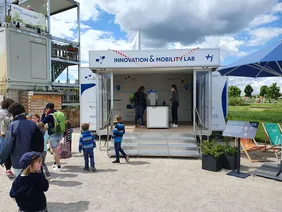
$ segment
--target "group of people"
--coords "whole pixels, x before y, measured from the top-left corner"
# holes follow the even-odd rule
[[[60,159],[60,150],[59,145],[64,137],[71,153],[71,145],[72,135],[71,122],[67,120],[60,128],[58,121],[63,120],[55,109],[53,103],[48,103],[45,108],[41,117],[37,114],[30,115],[26,115],[24,107],[10,99],[7,99],[1,102],[0,117],[1,128],[0,145],[0,164],[6,168],[6,173],[9,178],[15,178],[10,191],[10,196],[15,199],[20,211],[47,212],[47,203],[45,193],[49,187],[50,173],[45,163],[47,151],[47,143],[49,143],[54,157],[53,170],[61,170]],[[79,139],[79,152],[83,151],[84,159],[84,171],[96,171],[94,156],[94,148],[96,147],[95,136],[89,129],[89,123],[83,123],[81,126],[81,135]],[[120,163],[120,159],[119,152],[121,152],[128,163],[130,159],[121,147],[122,138],[125,133],[125,127],[122,121],[122,116],[116,115],[116,124],[112,136],[114,140],[114,145],[116,153],[116,158],[112,163]],[[43,140],[42,148],[35,148],[34,142],[37,142],[37,146],[42,143],[39,140]],[[40,134],[35,135],[39,130]]]
[[[138,88],[138,89],[134,94],[133,99],[135,112],[135,116],[134,123],[135,127],[137,127],[137,124],[140,119],[140,127],[143,128],[145,127],[144,116],[145,111],[147,106],[147,98],[145,92],[145,88],[146,87],[142,86]],[[178,127],[178,117],[179,97],[179,93],[176,85],[174,84],[172,85],[171,86],[171,95],[169,99],[170,103],[171,101],[172,120],[171,127]]]
[[[7,99],[1,102],[0,117],[0,164],[6,168],[6,173],[9,178],[16,178],[13,183],[10,193],[11,197],[16,199],[20,211],[26,211],[47,212],[47,207],[46,198],[44,192],[48,191],[49,185],[50,173],[45,163],[47,151],[47,143],[49,143],[54,159],[53,170],[61,170],[60,157],[60,142],[64,139],[68,145],[69,151],[71,153],[72,130],[70,121],[65,121],[63,113],[56,110],[53,103],[48,103],[45,108],[41,117],[37,114],[26,116],[24,107],[10,99]],[[96,171],[94,156],[94,148],[96,147],[95,136],[89,129],[89,123],[82,123],[78,150],[84,154],[84,171]],[[122,148],[121,145],[125,131],[125,126],[120,115],[116,115],[116,123],[112,135],[114,142],[115,153],[116,157],[113,163],[120,163],[120,152],[128,163],[129,158]],[[145,87],[142,85],[134,95],[135,121],[136,126],[139,119],[141,127],[145,127],[144,120],[144,114],[147,104],[145,91]],[[171,88],[172,93],[170,99],[172,106],[172,127],[177,127],[178,121],[177,111],[179,106],[179,95],[176,85],[172,85]],[[42,148],[36,149],[34,143],[39,142],[42,140]],[[36,133],[39,129],[40,134],[39,138]],[[14,172],[11,169],[13,166]]]

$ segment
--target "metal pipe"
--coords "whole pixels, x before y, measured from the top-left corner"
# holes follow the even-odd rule
[[[141,50],[141,30],[139,27],[138,32],[138,50]]]
[[[67,68],[66,79],[66,83],[69,83],[69,65]]]
[[[4,22],[6,22],[7,12],[7,0],[5,0],[4,4],[4,8],[5,12],[4,13]]]
[[[78,46],[79,44],[78,48],[79,52],[78,50],[78,62],[79,60],[78,69],[78,80],[80,83],[80,76],[81,60],[81,40],[80,31],[81,33],[80,28],[80,5],[78,2],[77,7],[77,26],[78,42]]]
[[[48,65],[50,77],[50,82],[53,82],[53,79],[55,82],[55,71],[54,69],[52,74],[52,70],[52,42],[51,27],[50,12],[51,8],[50,4],[50,0],[47,0],[47,22],[48,36],[49,40],[48,45],[49,45],[48,52],[48,56],[49,62],[48,60],[49,65]]]
[[[196,72],[194,69],[193,74],[193,128],[195,134],[196,132],[196,110],[195,112],[196,108]]]

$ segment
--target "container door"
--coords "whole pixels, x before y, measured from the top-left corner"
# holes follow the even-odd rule
[[[205,135],[210,135],[212,131],[211,129],[212,125],[211,123],[212,117],[211,119],[212,112],[211,114],[212,106],[212,93],[211,78],[212,74],[211,70],[202,71],[194,70],[194,130],[195,134],[200,135],[200,134]]]
[[[109,74],[103,74],[99,73],[101,74],[97,74],[97,87],[98,91],[97,100],[97,132],[101,135],[106,135],[106,130],[107,124],[112,120],[109,120],[110,116],[111,108],[111,75]]]

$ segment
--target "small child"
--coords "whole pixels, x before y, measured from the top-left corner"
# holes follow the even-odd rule
[[[90,162],[91,168],[93,172],[96,171],[94,159],[94,148],[96,148],[95,136],[94,136],[92,132],[89,131],[89,124],[87,123],[83,123],[81,127],[82,131],[79,142],[79,152],[81,153],[82,149],[83,151],[85,163],[84,169],[85,171],[89,171],[89,159],[90,157]]]
[[[40,154],[42,158],[42,166],[46,179],[50,180],[51,176],[47,166],[45,163],[46,158],[47,154],[47,143],[49,136],[47,132],[46,133],[46,129],[44,123],[40,122],[38,123],[38,127],[41,131],[44,138],[44,152],[40,153]]]
[[[20,212],[27,211],[47,212],[47,207],[46,198],[44,193],[48,190],[49,186],[49,182],[45,179],[44,174],[40,173],[42,162],[42,160],[39,153],[33,152],[26,152],[21,158],[19,163],[22,169],[22,173],[16,178],[12,185],[10,192],[10,197],[15,198]]]
[[[121,152],[124,157],[127,163],[128,161],[129,163],[129,158],[121,147],[122,140],[125,133],[125,126],[122,122],[122,117],[119,115],[117,115],[116,118],[117,123],[114,128],[112,138],[114,138],[114,146],[115,148],[116,160],[111,163],[120,163],[120,159],[119,152]]]
[[[72,140],[72,135],[73,131],[71,127],[71,122],[72,121],[68,120],[66,122],[66,130],[64,134],[65,140],[66,141],[68,146],[69,146],[69,150],[71,154]]]

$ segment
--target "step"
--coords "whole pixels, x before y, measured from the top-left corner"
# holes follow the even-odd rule
[[[195,136],[191,134],[187,133],[125,133],[124,135],[124,139],[157,139],[161,140],[164,139],[195,139]]]
[[[126,153],[129,157],[168,157],[180,157],[195,158],[199,158],[200,156],[199,152],[197,151],[181,151],[157,150],[127,150]],[[115,157],[115,150],[114,152],[113,150],[108,152],[108,156],[111,157]],[[120,156],[122,156],[121,153]]]
[[[197,151],[186,151],[176,150],[172,150],[174,151],[169,151],[169,154],[174,157],[192,157],[199,158],[200,156],[199,152]]]
[[[156,143],[158,142],[152,143],[132,143],[122,142],[122,148],[126,149],[134,147],[140,147],[138,148],[147,147],[159,147],[176,148],[183,148],[187,149],[187,148],[191,149],[198,148],[198,146],[194,143]],[[111,144],[109,146],[110,149],[113,149],[115,145]]]
[[[151,156],[158,157],[199,157],[199,153],[196,138],[192,135],[188,133],[174,132],[175,133],[168,132],[170,133],[162,132],[163,133],[157,132],[127,132],[123,138],[122,147],[126,153],[130,156],[142,156],[147,157],[145,156],[153,157]],[[111,158],[115,155],[114,144],[112,141],[109,146],[109,151],[108,153]]]

